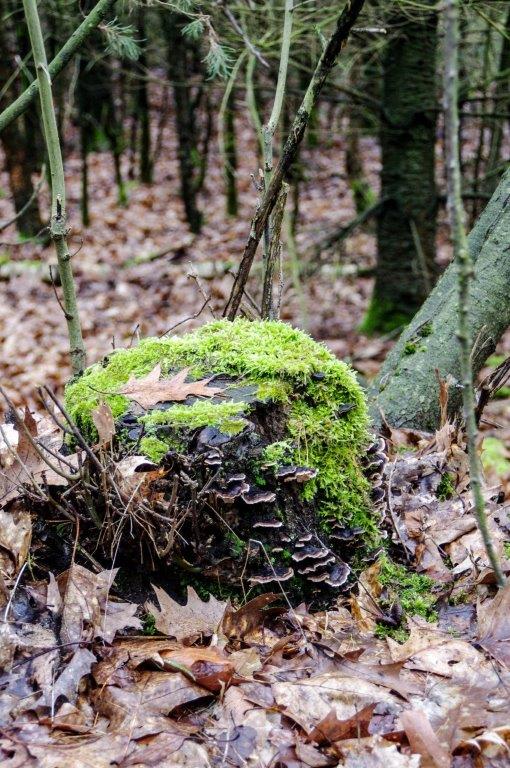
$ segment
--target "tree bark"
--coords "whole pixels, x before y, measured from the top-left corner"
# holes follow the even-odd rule
[[[383,203],[378,219],[377,235],[378,255],[375,284],[371,304],[362,326],[365,333],[388,332],[403,325],[412,318],[435,283],[438,272],[435,263],[436,212],[437,201],[435,179],[437,14],[434,0],[426,0],[431,10],[413,13],[412,19],[404,12],[392,11],[387,25],[393,30],[393,37],[387,44],[383,60],[383,109],[380,138],[382,155],[381,196]]]
[[[437,373],[449,382],[449,412],[452,416],[459,413],[462,405],[461,367],[457,335],[458,300],[457,289],[457,265],[454,261],[445,272],[430,295],[389,354],[377,378],[369,390],[373,420],[377,426],[384,420],[395,427],[411,427],[428,430],[434,430],[439,425],[439,390]],[[485,361],[493,352],[499,339],[510,324],[510,261],[509,254],[510,228],[510,169],[505,174],[490,201],[469,235],[468,246],[474,265],[474,277],[471,288],[469,315],[470,334],[473,341],[471,357],[474,376],[478,373]]]

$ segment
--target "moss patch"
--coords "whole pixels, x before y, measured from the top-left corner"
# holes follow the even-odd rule
[[[386,555],[380,559],[381,570],[379,579],[387,594],[384,607],[389,608],[398,601],[402,609],[404,616],[420,616],[431,622],[437,620],[437,613],[433,606],[436,601],[436,596],[431,592],[435,582],[428,577],[409,570],[404,566],[393,562]],[[380,625],[376,634],[380,636],[390,636],[397,640],[404,641],[409,633],[403,627],[395,628]]]
[[[455,486],[454,477],[450,472],[445,472],[442,476],[438,486],[436,490],[436,494],[437,498],[441,501],[445,501],[450,499],[454,496],[455,490]]]
[[[251,322],[241,319],[234,322],[215,321],[181,337],[145,339],[135,348],[117,350],[102,362],[89,368],[66,387],[66,408],[87,439],[94,440],[96,436],[91,414],[102,398],[108,402],[116,418],[122,417],[133,408],[128,399],[116,393],[131,376],[143,377],[160,363],[163,376],[168,376],[185,367],[190,368],[190,376],[200,378],[213,374],[231,377],[238,387],[256,385],[257,398],[277,405],[276,411],[284,419],[283,432],[276,443],[268,444],[260,459],[260,463],[298,463],[317,469],[317,477],[303,486],[302,494],[305,500],[315,505],[320,518],[335,517],[349,525],[362,526],[373,543],[378,537],[377,526],[369,508],[368,497],[369,484],[362,472],[360,461],[368,443],[368,416],[364,395],[350,367],[335,358],[327,348],[311,339],[308,335],[280,322]],[[192,403],[171,405],[164,410],[150,410],[136,417],[146,432],[141,441],[142,448],[154,461],[162,458],[164,445],[180,435],[205,426],[213,426],[230,435],[243,431],[253,408],[251,403],[231,399],[228,386],[221,401],[199,400]]]

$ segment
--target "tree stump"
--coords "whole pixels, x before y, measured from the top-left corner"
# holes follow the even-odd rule
[[[352,370],[304,333],[279,322],[237,320],[233,322],[217,320],[181,337],[148,338],[132,349],[118,349],[66,386],[66,408],[90,445],[98,441],[93,417],[102,402],[110,406],[116,425],[115,446],[118,458],[140,456],[142,500],[138,497],[134,505],[150,506],[157,518],[150,520],[152,548],[158,557],[202,579],[243,588],[285,582],[285,589],[303,594],[319,590],[336,590],[346,584],[354,561],[360,563],[379,544],[379,516],[370,497],[382,495],[372,485],[384,459],[374,448],[370,449],[366,400]]]

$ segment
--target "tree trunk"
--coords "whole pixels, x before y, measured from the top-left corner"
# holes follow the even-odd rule
[[[428,298],[388,356],[378,377],[370,389],[371,407],[374,422],[379,425],[384,420],[397,427],[411,427],[432,430],[438,426],[440,411],[437,373],[449,382],[449,413],[454,415],[460,412],[462,398],[459,350],[456,336],[458,311],[457,278],[457,264],[452,262]],[[471,232],[468,243],[474,266],[474,278],[471,290],[469,320],[473,342],[472,359],[473,370],[476,375],[486,360],[493,352],[499,339],[510,324],[510,260],[509,256],[510,226],[510,170],[505,174],[493,196]]]
[[[380,138],[382,153],[381,196],[383,203],[377,227],[378,257],[375,286],[370,307],[362,327],[366,333],[387,332],[403,325],[412,318],[435,283],[437,272],[435,260],[436,212],[435,161],[436,114],[436,68],[437,14],[433,9],[435,2],[426,0],[431,10],[411,19],[403,13],[393,12],[388,20],[388,26],[394,30],[394,37],[388,42],[383,61],[383,113]]]
[[[146,184],[151,184],[153,180],[153,168],[151,154],[150,109],[147,78],[146,75],[147,65],[146,42],[145,7],[140,6],[138,10],[138,30],[141,40],[139,44],[141,49],[139,60],[140,71],[143,76],[141,80],[137,83],[136,98],[136,106],[139,116],[141,129],[140,140],[140,180]]]
[[[176,127],[178,140],[178,153],[180,176],[181,196],[184,206],[186,216],[191,232],[199,234],[202,224],[202,215],[197,202],[197,169],[199,162],[197,115],[198,100],[192,96],[191,79],[194,57],[190,42],[182,35],[182,29],[186,22],[183,18],[164,10],[161,16],[167,40],[169,78],[172,82],[174,99]]]

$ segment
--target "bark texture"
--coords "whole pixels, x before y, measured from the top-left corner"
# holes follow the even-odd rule
[[[390,331],[401,326],[411,319],[429,293],[438,277],[435,263],[436,211],[437,199],[435,182],[436,80],[437,13],[432,9],[436,3],[426,0],[432,10],[413,14],[413,19],[402,12],[392,12],[387,25],[394,32],[386,48],[383,63],[383,111],[380,137],[382,154],[381,195],[383,202],[377,226],[378,259],[374,291],[371,304],[363,325],[367,333]]]
[[[391,425],[433,430],[439,424],[439,395],[436,368],[442,378],[449,381],[449,410],[452,415],[460,412],[462,397],[459,346],[457,339],[458,300],[457,285],[457,265],[454,261],[445,272],[432,292],[390,353],[370,391],[372,416],[377,425],[384,419]],[[510,170],[505,174],[493,196],[468,237],[469,250],[474,264],[474,276],[470,293],[469,320],[473,348],[471,358],[475,376],[495,348],[498,341],[510,323]]]

